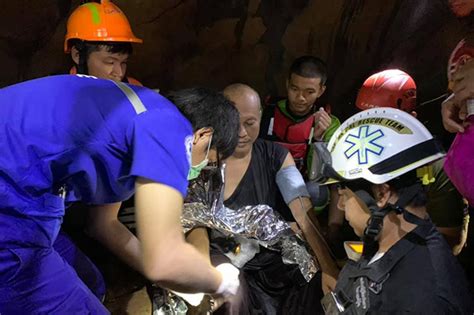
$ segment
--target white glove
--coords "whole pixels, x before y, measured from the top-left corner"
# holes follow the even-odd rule
[[[239,270],[230,263],[224,263],[217,266],[216,269],[220,272],[222,277],[222,281],[216,293],[222,295],[226,297],[237,294],[238,289],[240,284],[239,277]]]
[[[184,293],[173,291],[171,291],[171,292],[180,297],[193,306],[198,306],[202,302],[204,295],[204,293]]]

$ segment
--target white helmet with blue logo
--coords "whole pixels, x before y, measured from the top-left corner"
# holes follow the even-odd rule
[[[387,182],[410,171],[443,157],[445,153],[441,147],[422,123],[406,112],[392,108],[374,108],[357,113],[345,121],[336,131],[328,143],[328,148],[332,160],[331,165],[333,170],[344,180],[364,179],[375,184],[379,184]]]

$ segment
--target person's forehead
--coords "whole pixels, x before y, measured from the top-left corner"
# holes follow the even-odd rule
[[[125,53],[115,53],[107,51],[107,48],[103,46],[100,46],[100,50],[94,52],[98,54],[98,55],[104,58],[110,58],[118,60],[127,60],[129,56],[129,54]]]
[[[248,106],[244,107],[246,108],[239,108],[239,112],[240,120],[243,121],[254,119],[257,119],[257,121],[260,117],[260,113],[259,109],[254,107]]]
[[[241,96],[237,97],[233,100],[237,109],[238,109],[241,119],[245,118],[247,118],[245,119],[258,117],[260,113],[260,104],[258,98],[244,95],[239,95]]]
[[[317,77],[306,78],[293,73],[290,77],[289,83],[292,85],[304,88],[314,88],[319,86],[321,82],[321,78]]]

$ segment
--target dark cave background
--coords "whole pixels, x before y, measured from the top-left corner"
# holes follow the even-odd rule
[[[334,0],[330,1],[316,0],[183,0],[179,1],[147,0],[114,0],[128,17],[135,34],[144,40],[144,44],[134,46],[134,53],[129,64],[128,74],[138,79],[146,86],[165,91],[200,85],[221,89],[232,82],[244,82],[255,88],[262,97],[284,95],[287,70],[292,60],[300,55],[311,54],[326,60],[329,68],[328,90],[320,100],[321,104],[331,104],[334,115],[344,119],[355,112],[353,104],[358,90],[365,78],[377,71],[391,67],[402,69],[413,76],[418,86],[418,102],[422,103],[445,93],[447,85],[446,72],[448,58],[451,51],[467,32],[467,27],[450,12],[446,0]],[[0,24],[0,87],[38,77],[67,72],[71,65],[69,56],[63,53],[63,41],[67,18],[74,8],[80,4],[79,0],[18,0],[0,2],[1,19]],[[440,100],[418,108],[420,118],[438,136],[448,142],[450,137],[443,133],[439,115]]]

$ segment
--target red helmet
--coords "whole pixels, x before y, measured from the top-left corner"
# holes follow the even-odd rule
[[[376,107],[390,107],[400,109],[409,112],[414,110],[416,106],[416,85],[414,80],[406,73],[397,69],[390,69],[372,75],[365,81],[358,94],[356,102],[356,105],[359,109],[364,110]]]

